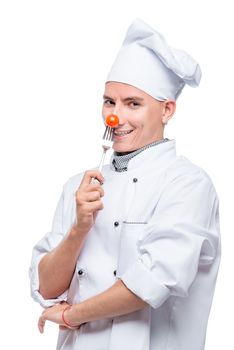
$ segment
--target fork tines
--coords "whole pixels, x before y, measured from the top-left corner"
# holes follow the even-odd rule
[[[105,140],[113,141],[114,133],[114,132],[113,128],[112,128],[108,126],[107,125],[104,133],[103,138]]]

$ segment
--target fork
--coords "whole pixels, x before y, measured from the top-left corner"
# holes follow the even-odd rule
[[[102,139],[102,145],[103,151],[101,159],[99,164],[98,171],[102,172],[102,169],[106,154],[107,150],[109,150],[112,146],[113,145],[114,129],[111,127],[107,125]],[[99,182],[96,178],[92,178],[91,181],[91,183],[95,182]]]

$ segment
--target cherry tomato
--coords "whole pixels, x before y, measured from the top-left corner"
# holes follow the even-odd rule
[[[116,127],[119,123],[119,119],[117,115],[111,114],[112,115],[108,115],[105,120],[106,125],[110,126],[111,127]]]

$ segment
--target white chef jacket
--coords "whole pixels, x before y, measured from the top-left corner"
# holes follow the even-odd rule
[[[102,173],[105,179],[103,186],[105,194],[103,198],[104,209],[99,211],[94,225],[87,235],[84,245],[77,261],[76,268],[69,289],[57,298],[52,300],[45,300],[39,292],[38,263],[43,256],[57,245],[68,232],[74,223],[76,214],[75,193],[85,173],[78,174],[70,178],[65,185],[55,213],[52,229],[34,246],[30,271],[32,297],[46,308],[65,299],[71,304],[79,303],[104,291],[114,284],[117,279],[121,279],[128,288],[148,304],[144,309],[117,317],[88,322],[76,330],[60,330],[56,350],[128,350],[132,348],[136,350],[204,350],[207,324],[216,281],[220,258],[219,200],[213,184],[209,176],[203,169],[189,161],[186,157],[176,154],[176,141],[172,139],[155,147],[148,148],[128,161],[128,171],[116,172],[111,162],[104,166]]]

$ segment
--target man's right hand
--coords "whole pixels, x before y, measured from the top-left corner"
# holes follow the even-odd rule
[[[104,191],[101,185],[104,181],[104,179],[102,175],[99,171],[95,170],[86,171],[78,189],[75,194],[76,198],[76,222],[74,226],[78,231],[85,234],[89,232],[93,225],[95,221],[98,211],[103,209],[103,204],[100,198],[104,196]],[[91,183],[92,178],[96,178],[99,182],[93,181],[95,182]]]

